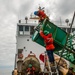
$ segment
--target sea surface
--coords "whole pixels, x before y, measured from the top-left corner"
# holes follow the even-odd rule
[[[10,67],[3,66],[5,67],[1,67],[0,70],[0,75],[12,75],[12,71],[13,69],[10,65]]]

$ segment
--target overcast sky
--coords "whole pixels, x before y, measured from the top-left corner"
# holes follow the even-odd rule
[[[0,0],[0,69],[5,66],[6,67],[10,66],[14,67],[14,58],[16,51],[16,25],[19,19],[24,19],[26,15],[27,16],[28,16],[36,10],[37,10],[39,5],[42,7],[46,7],[45,8],[47,15],[49,15],[50,19],[55,21],[59,21],[61,17],[62,22],[65,22],[65,18],[66,19],[68,18],[70,21],[70,23],[73,16],[73,14],[75,10],[75,0]]]

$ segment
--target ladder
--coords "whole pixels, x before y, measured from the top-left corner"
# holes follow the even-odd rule
[[[45,50],[44,62],[44,68],[43,75],[59,75],[59,74],[56,62],[55,61],[54,66],[51,66],[47,58],[46,59],[47,55],[46,51]],[[47,63],[49,65],[46,65],[46,61]]]

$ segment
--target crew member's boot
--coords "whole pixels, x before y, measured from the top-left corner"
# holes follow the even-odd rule
[[[55,66],[54,62],[50,62],[50,66],[53,67],[51,66]]]

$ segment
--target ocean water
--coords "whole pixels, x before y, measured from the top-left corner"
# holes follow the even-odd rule
[[[13,68],[12,67],[8,67],[4,66],[5,67],[1,67],[0,70],[0,75],[12,75],[12,72]]]

